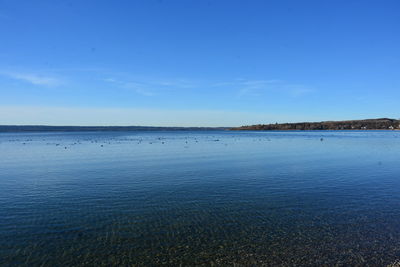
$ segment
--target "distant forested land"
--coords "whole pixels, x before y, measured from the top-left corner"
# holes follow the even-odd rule
[[[288,123],[262,124],[246,126],[231,128],[231,130],[396,130],[400,130],[400,120],[385,118],[379,119],[354,120],[342,121],[334,121],[312,122]]]
[[[0,132],[66,132],[101,131],[189,131],[212,130],[223,130],[227,128],[199,127],[162,127],[140,126],[51,126],[29,125],[0,125]]]
[[[0,132],[77,132],[90,131],[94,132],[107,131],[191,131],[214,130],[295,130],[400,130],[400,120],[385,118],[379,119],[354,120],[342,121],[334,121],[312,122],[263,124],[244,126],[232,128],[222,127],[164,127],[142,126],[53,126],[31,125],[0,125]]]

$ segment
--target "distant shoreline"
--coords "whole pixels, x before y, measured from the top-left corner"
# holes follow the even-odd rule
[[[400,130],[400,120],[385,118],[379,119],[354,120],[342,121],[305,122],[291,123],[261,124],[237,127],[171,127],[149,126],[62,126],[40,125],[0,125],[0,133],[27,132],[111,132],[134,131],[219,131],[223,130],[238,131],[301,131],[346,130]]]
[[[400,130],[400,120],[385,118],[381,118],[379,119],[351,120],[343,121],[334,121],[312,122],[287,123],[263,124],[254,125],[231,128],[230,130],[241,130],[264,131],[275,131],[298,130]]]
[[[0,125],[0,133],[27,132],[25,133],[32,132],[111,132],[134,131],[201,131],[208,130],[206,131],[226,130],[230,128],[226,127],[168,127],[146,126],[58,126],[36,125]]]

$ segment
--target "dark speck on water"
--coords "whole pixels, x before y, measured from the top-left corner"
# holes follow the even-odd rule
[[[399,131],[332,131],[316,132],[296,131],[274,132],[209,131],[161,132],[135,132],[16,133],[0,133],[0,266],[237,266],[385,266],[399,259],[400,231],[400,154]],[[54,146],[70,147],[68,154]],[[330,140],[322,146],[316,140]]]

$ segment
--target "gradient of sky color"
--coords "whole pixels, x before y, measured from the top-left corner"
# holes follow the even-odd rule
[[[313,1],[309,0],[239,1],[228,0],[202,1],[149,0],[137,1],[52,0],[42,1],[0,0],[0,124],[103,125],[216,126],[232,126],[258,123],[354,119],[383,117],[400,118],[400,1],[394,0],[341,0]]]

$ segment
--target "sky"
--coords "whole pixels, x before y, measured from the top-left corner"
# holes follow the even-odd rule
[[[52,0],[0,0],[0,124],[15,125],[143,125],[166,126],[234,126],[266,123],[355,119],[388,117],[400,119],[400,1],[396,0],[315,0],[259,0],[240,1],[230,0],[200,0],[196,1],[156,0],[129,1],[75,0],[68,1]]]

